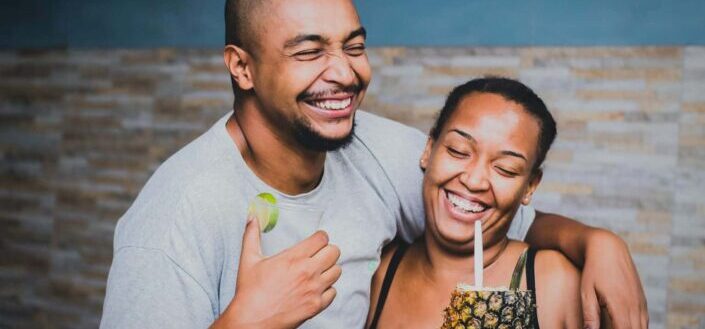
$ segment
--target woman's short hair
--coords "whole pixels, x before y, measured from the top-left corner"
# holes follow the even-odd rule
[[[542,99],[530,88],[517,80],[501,77],[488,76],[486,77],[474,79],[454,88],[447,97],[446,101],[437,118],[430,132],[430,136],[435,140],[437,140],[445,124],[457,108],[461,100],[465,97],[473,93],[489,93],[501,96],[507,100],[518,104],[538,121],[539,125],[539,141],[537,151],[537,157],[533,169],[534,171],[538,170],[544,161],[547,153],[556,137],[557,131],[556,123]]]

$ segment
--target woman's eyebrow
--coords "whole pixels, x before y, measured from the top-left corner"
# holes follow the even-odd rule
[[[454,132],[460,135],[464,138],[473,143],[477,143],[473,136],[469,133],[465,131],[455,128],[449,131]],[[518,152],[509,150],[504,150],[500,152],[501,154],[520,158],[527,162],[528,162],[528,159],[522,154]]]
[[[460,135],[471,142],[475,143],[476,141],[473,136],[469,133],[456,128],[449,130],[452,132],[454,132]]]
[[[517,157],[522,159],[528,162],[528,160],[525,156],[520,153],[514,151],[508,150],[504,150],[500,152],[502,153],[500,154]]]

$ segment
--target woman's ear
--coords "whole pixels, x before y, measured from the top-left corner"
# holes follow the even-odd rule
[[[543,173],[541,169],[537,169],[532,175],[529,185],[521,201],[522,205],[528,205],[531,201],[532,196],[538,187],[542,179],[542,175]]]
[[[248,90],[253,88],[253,82],[251,68],[251,56],[243,49],[234,45],[226,45],[224,49],[224,61],[233,79],[241,90]]]
[[[434,140],[430,137],[429,137],[426,144],[420,160],[420,168],[424,171],[426,170],[430,157],[433,146]]]

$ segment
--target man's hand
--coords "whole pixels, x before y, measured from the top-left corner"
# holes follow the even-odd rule
[[[601,307],[606,309],[609,316],[602,319],[611,318],[611,327],[618,329],[648,329],[648,315],[646,300],[640,280],[627,246],[621,238],[606,230],[594,228],[562,216],[538,211],[526,238],[526,242],[539,249],[555,249],[560,251],[570,259],[577,267],[582,268],[581,290],[583,313],[586,328],[595,329],[609,327],[600,322],[600,311]]]
[[[613,327],[617,329],[647,329],[649,320],[646,300],[641,283],[627,246],[623,240],[609,231],[594,229],[590,234],[586,245],[585,262],[581,282],[581,290],[584,322],[586,328],[596,329],[600,327],[600,308],[606,308]]]
[[[271,257],[264,257],[261,252],[259,227],[256,220],[249,220],[244,233],[240,262],[237,278],[235,296],[226,310],[211,328],[295,328],[308,319],[319,313],[330,305],[337,292],[332,286],[341,275],[341,266],[335,265],[341,253],[336,246],[328,244],[328,235],[323,231],[318,231],[300,243]]]

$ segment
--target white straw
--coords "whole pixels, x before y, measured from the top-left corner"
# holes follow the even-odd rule
[[[481,223],[480,219],[475,221],[474,242],[474,264],[475,288],[483,288],[483,254],[482,231]]]

